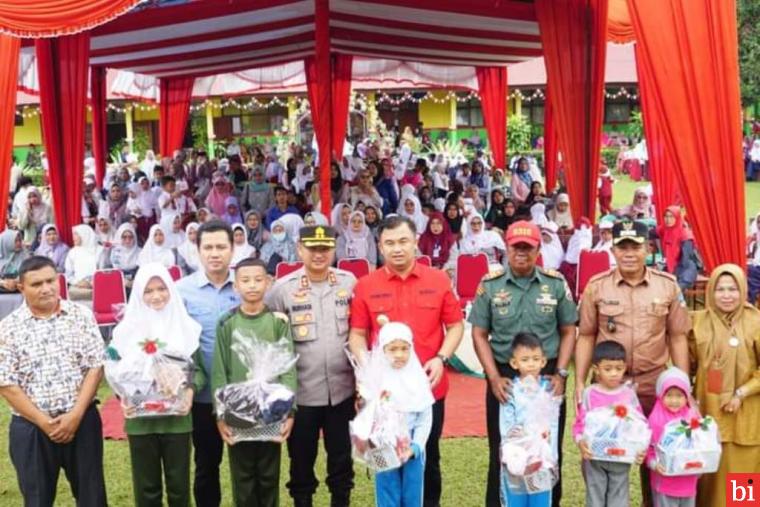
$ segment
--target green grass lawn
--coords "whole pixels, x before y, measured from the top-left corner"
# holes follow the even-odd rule
[[[442,440],[442,464],[444,489],[442,505],[446,507],[471,507],[482,506],[484,501],[488,456],[487,440],[483,438],[458,438]],[[104,466],[109,505],[119,507],[133,506],[129,452],[127,442],[105,441]],[[585,490],[581,476],[579,455],[570,435],[570,429],[575,412],[570,408],[563,449],[565,454],[562,473],[563,481],[563,506],[583,506]],[[11,416],[5,403],[0,405],[0,461],[0,506],[21,506],[23,502],[17,486],[15,473],[7,452],[8,424]],[[372,481],[366,470],[357,465],[352,504],[361,507],[369,507],[374,505]],[[321,484],[315,499],[315,507],[329,506],[329,497],[324,483],[325,469],[324,453],[321,449],[317,466],[317,473]],[[57,506],[75,506],[63,473],[59,482]],[[283,448],[283,460],[281,476],[281,505],[293,505],[284,486],[288,476],[287,452]],[[225,458],[222,477],[223,495],[223,505],[232,506],[229,474]],[[637,505],[640,500],[638,474],[636,470],[632,473],[631,488],[632,505]],[[105,387],[100,390],[101,400],[109,395],[109,390]],[[450,406],[446,409],[450,418],[454,412],[454,407]],[[571,378],[567,385],[574,385]]]

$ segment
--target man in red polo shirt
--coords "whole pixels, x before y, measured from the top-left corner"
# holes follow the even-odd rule
[[[353,354],[362,362],[369,346],[375,345],[380,326],[389,321],[400,321],[411,327],[414,337],[414,350],[428,375],[436,402],[433,407],[433,423],[426,447],[424,497],[424,507],[436,507],[440,506],[441,484],[439,443],[444,419],[444,401],[448,388],[445,366],[458,347],[464,332],[463,315],[458,301],[451,288],[451,282],[443,271],[425,266],[415,261],[417,242],[415,224],[406,217],[392,216],[380,225],[379,246],[385,260],[383,267],[360,279],[354,289],[351,311],[349,346]]]

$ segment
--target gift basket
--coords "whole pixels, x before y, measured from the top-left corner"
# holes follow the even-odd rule
[[[295,402],[295,394],[292,390],[276,381],[279,376],[289,371],[297,361],[297,356],[291,351],[287,340],[271,343],[242,337],[240,331],[234,331],[232,349],[248,370],[247,381],[229,384],[216,390],[215,397],[217,414],[226,424],[230,430],[233,442],[244,441],[280,441],[281,426],[291,412]]]
[[[583,439],[587,441],[593,460],[627,463],[634,463],[639,454],[646,451],[650,443],[651,432],[646,419],[635,407],[629,404],[619,404],[610,406],[593,409],[586,413],[584,424]]]
[[[409,447],[411,443],[406,415],[395,408],[388,392],[382,390],[379,376],[371,358],[366,366],[358,366],[351,356],[349,356],[355,369],[359,394],[364,403],[354,420],[349,423],[349,428],[352,445],[352,453],[355,460],[363,464],[374,472],[381,472],[401,467],[403,464],[401,456]]]
[[[662,435],[655,448],[657,462],[665,468],[665,475],[672,476],[695,475],[716,472],[719,466],[721,451],[721,446],[717,422],[712,418],[707,416],[701,419],[696,417],[686,420],[675,420],[668,423],[665,427]]]
[[[502,409],[500,426],[508,425],[506,435],[502,435],[501,450],[502,476],[508,488],[516,493],[531,494],[551,490],[559,478],[557,446],[557,434],[561,397],[554,396],[548,383],[541,383],[531,376],[525,379],[515,379],[512,385],[509,404]],[[515,420],[504,422],[505,413],[515,410]]]
[[[186,415],[189,404],[189,397],[193,395],[190,387],[195,371],[193,360],[178,353],[166,350],[160,340],[146,339],[139,343],[140,347],[125,357],[120,357],[115,348],[109,347],[105,371],[107,380],[114,391],[119,397],[124,411],[125,418],[151,417],[177,415]]]

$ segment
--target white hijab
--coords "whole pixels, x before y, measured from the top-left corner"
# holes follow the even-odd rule
[[[581,251],[591,249],[593,240],[591,228],[584,224],[575,230],[569,241],[565,257],[565,261],[571,264],[578,264]]]
[[[173,251],[166,244],[166,234],[160,224],[155,224],[150,228],[149,235],[138,258],[138,265],[142,266],[149,263],[159,263],[168,268],[175,264],[175,257]],[[159,246],[155,243],[154,236],[157,231],[163,232],[165,239],[163,244]]]
[[[236,230],[242,230],[245,239],[243,244],[233,244],[233,254],[231,264],[233,266],[237,265],[241,261],[256,254],[256,249],[248,243],[246,230],[244,224],[237,223],[232,225],[233,235]]]
[[[97,268],[97,264],[101,249],[98,245],[95,233],[91,227],[87,225],[82,224],[75,226],[72,230],[81,238],[81,245],[75,246],[68,252],[66,264],[72,268],[72,272],[66,275],[72,274],[68,283],[75,284],[84,279],[93,275]]]
[[[402,190],[402,198],[400,199],[397,211],[399,215],[408,218],[414,222],[417,230],[417,235],[418,237],[427,229],[428,218],[422,211],[420,202],[416,195],[407,193],[405,196]],[[411,201],[414,205],[414,209],[411,214],[407,213],[404,205],[406,201]]]
[[[494,249],[502,251],[506,251],[506,247],[501,236],[495,232],[490,230],[485,230],[485,223],[483,218],[478,214],[471,214],[467,219],[467,231],[460,243],[459,249],[460,253],[469,254],[476,254],[482,252],[488,254],[490,258],[493,253],[495,253],[490,250]],[[481,229],[478,233],[473,232],[472,223],[475,219],[480,220],[482,224]]]
[[[753,143],[751,149],[749,153],[749,157],[752,162],[760,162],[760,139],[756,139]]]
[[[344,233],[346,244],[346,256],[352,258],[367,258],[369,247],[369,238],[372,234],[369,228],[366,224],[365,215],[360,211],[353,211],[349,217],[349,224]],[[351,225],[351,221],[355,216],[359,216],[362,220],[362,229],[358,232],[353,232]]]
[[[119,257],[120,266],[113,266],[118,269],[127,270],[133,269],[137,267],[140,250],[137,243],[137,234],[133,224],[126,222],[119,226],[114,240],[115,244],[112,248],[112,254],[117,253]],[[126,232],[130,232],[133,237],[132,247],[128,248],[123,245],[122,235]]]
[[[434,403],[429,381],[413,348],[412,348],[409,360],[403,368],[395,369],[385,354],[383,348],[388,344],[397,340],[401,340],[413,346],[413,337],[411,329],[405,324],[400,322],[389,322],[380,329],[377,346],[372,351],[370,357],[370,369],[379,374],[383,391],[390,393],[391,402],[396,409],[403,412],[420,412],[425,410]]]
[[[177,251],[178,255],[182,257],[189,268],[193,269],[195,271],[199,270],[201,266],[198,247],[196,243],[189,240],[190,232],[193,231],[197,231],[200,226],[197,222],[191,222],[186,226],[185,233],[185,240],[178,246]]]
[[[558,226],[552,222],[548,222],[541,227],[542,234],[548,234],[552,238],[550,243],[544,243],[542,238],[541,249],[541,254],[543,262],[543,266],[548,269],[558,269],[563,261],[565,254],[564,250],[557,234]]]
[[[595,244],[591,251],[598,252],[607,252],[610,260],[610,266],[616,266],[616,260],[612,252],[612,248],[613,244],[611,238],[608,242],[600,238],[596,245]],[[599,226],[600,231],[604,229],[611,229],[614,223],[607,221],[602,221]]]
[[[564,193],[561,193],[557,196],[556,205],[563,203],[568,205],[566,212],[560,212],[556,206],[553,211],[553,220],[560,228],[564,227],[572,229],[574,225],[572,216],[570,210],[570,200],[568,194]]]
[[[545,205],[542,203],[537,203],[532,205],[530,209],[532,223],[540,227],[545,225],[550,222],[546,216],[545,209]]]
[[[175,219],[180,216],[175,213],[164,212],[161,217],[160,224],[165,236],[165,246],[168,248],[177,248],[185,241],[185,232],[181,230],[174,233],[173,226]]]
[[[341,217],[342,211],[344,207],[351,209],[350,205],[343,203],[339,203],[334,206],[331,213],[331,222],[332,226],[338,234],[344,234],[346,228],[341,221]]]

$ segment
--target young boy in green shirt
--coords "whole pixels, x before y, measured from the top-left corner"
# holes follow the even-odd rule
[[[264,305],[264,296],[270,285],[270,278],[266,270],[266,265],[262,260],[247,258],[238,263],[235,272],[235,289],[241,297],[241,304],[221,317],[217,327],[216,340],[211,378],[212,392],[229,384],[247,381],[249,371],[232,349],[233,343],[242,336],[250,339],[275,343],[285,338],[292,352],[293,344],[289,324],[286,315],[272,312]],[[234,443],[230,429],[223,419],[218,418],[217,424],[221,437],[228,445],[234,504],[244,506],[276,507],[279,503],[279,477],[281,453],[281,443],[289,437],[293,424],[292,414],[282,423],[279,442],[245,441]],[[296,373],[294,365],[287,372],[274,381],[296,392]]]

